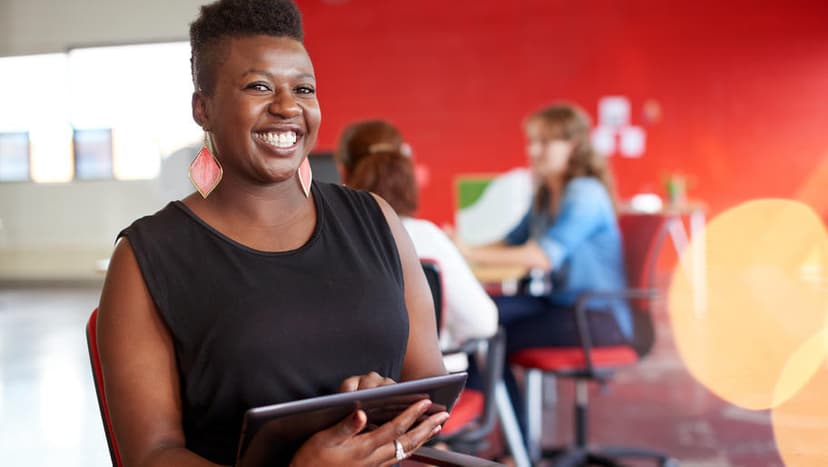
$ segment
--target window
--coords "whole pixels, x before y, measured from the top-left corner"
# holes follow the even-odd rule
[[[66,54],[45,54],[39,55],[0,58],[0,130],[0,134],[27,134],[26,163],[26,177],[22,180],[31,180],[35,182],[61,182],[70,181],[72,176],[71,157],[71,134],[68,117],[67,60]],[[18,152],[12,158],[15,162],[5,161],[13,165],[17,180],[23,170],[21,164],[24,157]],[[22,144],[18,136],[13,138],[11,144],[21,150]]]
[[[192,90],[189,59],[190,49],[188,42],[176,42],[109,47],[78,48],[65,53],[0,58],[0,131],[2,150],[0,157],[0,181],[32,181],[38,183],[70,182],[74,180],[105,179],[127,180],[150,179],[158,176],[162,158],[201,140],[202,131],[192,120],[190,105]]]
[[[104,179],[112,178],[113,174],[112,165],[112,133],[110,129],[75,129],[73,135],[73,143],[75,174],[75,178],[79,180]]]
[[[192,82],[190,74],[190,46],[185,42],[72,49],[68,54],[68,66],[70,121],[75,129],[110,128],[111,157],[108,166],[99,168],[110,173],[106,176],[121,180],[148,179],[158,177],[162,157],[199,140],[201,136],[200,128],[192,121],[191,108]],[[82,172],[76,172],[76,178],[83,178]]]
[[[28,181],[30,178],[30,159],[29,137],[27,132],[12,132],[8,133],[0,133],[0,181]]]

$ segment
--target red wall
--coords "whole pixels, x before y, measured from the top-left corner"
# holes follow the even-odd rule
[[[333,148],[340,130],[353,119],[384,116],[397,124],[413,146],[417,161],[430,167],[430,182],[422,194],[420,215],[441,223],[453,220],[453,182],[455,174],[502,171],[525,163],[520,122],[527,113],[555,100],[564,99],[582,104],[595,118],[599,97],[622,94],[631,100],[633,124],[646,126],[647,150],[641,159],[611,158],[621,196],[626,197],[643,190],[662,191],[662,180],[671,171],[689,176],[689,197],[706,201],[713,214],[749,198],[774,196],[805,199],[821,213],[828,213],[828,1],[728,2],[711,1],[487,0],[299,0],[306,26],[307,47],[316,66],[323,117],[319,148]],[[661,120],[647,125],[642,114],[643,103],[651,98],[661,104]]]

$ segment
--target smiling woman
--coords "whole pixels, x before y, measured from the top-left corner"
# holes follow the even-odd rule
[[[214,79],[208,80],[213,84],[212,88],[201,87],[194,95],[194,116],[197,123],[215,136],[217,157],[222,164],[237,169],[229,172],[252,177],[264,184],[284,180],[293,176],[316,140],[321,119],[321,114],[315,91],[316,84],[311,61],[301,43],[290,37],[253,36],[228,39],[223,47],[221,60],[213,66]]]
[[[300,13],[290,0],[222,0],[204,7],[191,28],[194,119],[205,131],[205,143],[190,172],[199,191],[133,223],[121,232],[107,275],[98,314],[98,341],[112,424],[125,465],[209,465],[234,463],[243,415],[248,408],[443,374],[431,296],[413,248],[397,217],[386,203],[370,194],[312,180],[306,157],[315,144],[321,120],[313,65],[304,47]],[[375,431],[365,432],[366,416],[360,409],[337,425],[313,435],[290,459],[279,459],[279,465],[391,465],[438,433],[448,414],[440,411],[414,426],[414,422],[429,409],[430,401],[421,401]]]

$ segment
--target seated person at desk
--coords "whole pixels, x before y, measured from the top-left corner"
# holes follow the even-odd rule
[[[402,139],[398,130],[389,123],[380,121],[367,121],[353,124],[344,130],[338,160],[356,162],[350,169],[340,171],[345,173],[345,183],[352,188],[370,191],[384,198],[396,212],[409,235],[420,258],[436,260],[440,268],[443,283],[444,309],[440,341],[442,349],[456,348],[469,338],[488,337],[494,334],[497,328],[497,311],[495,305],[474,277],[465,261],[451,241],[439,228],[429,221],[412,217],[417,208],[418,192],[413,164],[410,157],[401,153]],[[465,370],[466,356],[455,354],[447,357],[446,366],[452,371]]]
[[[253,407],[445,374],[437,339],[432,298],[414,249],[395,213],[384,201],[370,194],[310,180],[307,157],[318,135],[320,116],[313,66],[304,47],[300,13],[291,0],[222,0],[204,7],[190,29],[195,90],[192,100],[194,120],[205,130],[205,146],[194,161],[189,175],[199,191],[133,223],[119,234],[99,304],[98,336],[105,392],[120,453],[125,466],[227,466],[235,461],[243,414]],[[279,466],[391,465],[434,436],[449,415],[443,411],[413,425],[431,403],[422,400],[376,430],[365,432],[366,416],[362,410],[307,440],[291,459],[283,459]]]
[[[545,270],[563,278],[554,284],[549,295],[537,297],[523,295],[494,297],[500,314],[500,321],[506,331],[508,352],[531,347],[580,345],[572,306],[578,293],[588,290],[624,288],[626,283],[620,234],[617,223],[611,176],[603,158],[593,150],[590,141],[590,123],[585,111],[569,104],[556,104],[530,115],[524,125],[527,142],[526,150],[537,187],[530,210],[518,225],[501,243],[478,247],[467,246],[458,241],[458,245],[470,263],[488,265],[513,265]],[[587,314],[594,346],[626,344],[633,331],[629,308],[624,301],[607,303],[592,303],[588,306],[598,312]],[[507,383],[518,407],[517,394],[513,378],[507,374]]]

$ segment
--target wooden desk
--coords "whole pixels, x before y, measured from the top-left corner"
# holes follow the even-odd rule
[[[472,265],[471,268],[474,275],[481,283],[495,283],[514,280],[514,282],[526,276],[529,272],[529,268],[518,266],[498,266],[476,265]]]
[[[471,265],[472,272],[490,296],[515,295],[519,293],[524,293],[534,296],[541,296],[549,294],[553,286],[547,273],[539,269],[532,269],[521,266],[495,266]]]

